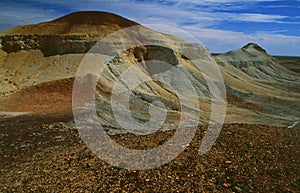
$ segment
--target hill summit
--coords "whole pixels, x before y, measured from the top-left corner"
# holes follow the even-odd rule
[[[133,21],[127,19],[118,15],[111,13],[95,11],[83,11],[79,12],[74,12],[67,15],[51,21],[32,25],[20,26],[5,30],[0,34],[7,35],[66,35],[73,34],[77,35],[94,34],[108,34],[116,30],[137,25],[140,25]]]
[[[266,49],[265,51],[262,47],[255,43],[249,43],[242,48],[243,49],[245,50],[250,49],[254,49],[262,52],[266,54],[267,54]]]
[[[68,23],[71,25],[85,24],[96,25],[111,25],[113,24],[118,25],[122,27],[128,27],[132,26],[137,25],[139,24],[135,22],[127,19],[115,14],[111,13],[95,11],[82,11],[80,12],[74,12],[62,17],[52,21],[52,22],[59,23]]]

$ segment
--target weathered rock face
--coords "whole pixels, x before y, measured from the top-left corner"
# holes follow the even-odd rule
[[[40,50],[46,56],[57,55],[77,53],[86,53],[97,43],[96,39],[102,38],[101,36],[97,36],[89,37],[88,35],[84,36],[76,35],[63,35],[65,36],[59,35],[15,35],[11,36],[6,36],[0,37],[2,50],[8,53],[17,52],[24,50]]]
[[[110,37],[102,39],[99,45],[92,49],[90,53],[99,53],[104,55],[89,54],[84,58],[82,62],[86,66],[79,66],[77,74],[79,81],[84,77],[93,75],[98,82],[74,86],[76,93],[73,104],[75,108],[83,111],[81,118],[86,120],[90,119],[95,120],[96,116],[102,118],[102,124],[111,130],[127,131],[131,129],[140,134],[150,132],[149,130],[144,129],[142,125],[147,125],[147,129],[153,130],[158,129],[158,124],[161,129],[171,129],[175,128],[180,124],[185,127],[201,124],[207,124],[210,116],[204,115],[200,117],[199,111],[204,110],[209,113],[210,109],[202,109],[204,106],[199,107],[199,99],[209,107],[211,91],[209,89],[205,79],[212,68],[218,66],[213,61],[207,49],[200,45],[193,44],[172,38],[139,26],[131,30],[118,32]],[[85,116],[92,116],[87,112],[92,111],[93,103],[87,103],[83,108],[80,100],[78,109],[76,96],[82,96],[82,94],[78,94],[76,90],[84,90],[85,94],[85,88],[91,84],[99,85],[96,91],[96,100],[95,104],[97,111],[97,115],[93,115],[93,119]],[[222,80],[211,77],[213,83],[220,85],[221,90]],[[201,67],[197,67],[192,60],[198,59]],[[95,65],[95,61],[102,61]],[[215,98],[216,102],[220,98]]]

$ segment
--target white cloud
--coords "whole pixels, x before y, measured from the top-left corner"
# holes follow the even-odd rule
[[[33,0],[29,0],[24,3],[15,3],[5,0],[0,3],[1,10],[0,15],[0,26],[17,25],[21,25],[40,22],[54,19],[65,14],[67,9],[71,12],[81,10],[98,10],[116,13],[125,17],[143,24],[149,24],[158,23],[179,28],[191,33],[201,40],[202,42],[214,52],[223,52],[234,48],[238,48],[249,42],[257,42],[273,54],[282,54],[299,55],[299,44],[300,46],[299,36],[287,36],[278,34],[286,31],[253,32],[249,34],[238,32],[215,29],[219,24],[230,21],[236,22],[271,23],[277,24],[288,23],[289,19],[297,19],[297,17],[291,18],[285,15],[278,14],[274,15],[261,13],[242,13],[231,10],[244,9],[248,7],[255,7],[255,2],[267,1],[271,2],[277,0],[256,0],[252,1],[244,0],[176,0],[163,1],[167,4],[159,3],[159,0],[153,0],[138,2],[135,0],[110,1],[106,0],[91,0],[87,1],[77,0],[70,1],[54,0],[43,1]],[[217,12],[213,10],[230,10],[225,12]],[[166,3],[172,1],[173,5]],[[49,5],[54,8],[49,10]],[[196,5],[203,7],[203,9],[195,6]],[[296,22],[290,23],[291,24],[296,24]],[[10,3],[2,3],[6,1]]]
[[[290,17],[287,16],[277,15],[256,14],[244,13],[241,14],[237,15],[238,16],[237,20],[239,21],[243,21],[260,22],[283,22],[282,20]]]
[[[169,2],[177,3],[177,5],[190,4],[201,6],[214,6],[218,8],[219,6],[219,8],[226,4],[229,5],[229,4],[233,6],[232,9],[235,9],[235,5],[243,4],[246,6],[250,4],[261,2],[272,2],[281,1],[279,0],[250,0],[252,1],[246,0],[166,0]]]
[[[34,7],[29,4],[25,4],[15,3],[14,2],[8,3],[4,1],[5,2],[0,2],[1,11],[0,14],[0,29],[4,27],[1,26],[7,27],[11,27],[13,26],[22,25],[36,23],[48,21],[57,17],[57,12],[53,9],[42,9],[38,7]]]
[[[134,0],[114,1],[113,2],[105,0],[94,0],[86,1],[78,0],[68,1],[54,0],[44,1],[30,0],[28,4],[13,3],[1,5],[2,9],[0,15],[3,23],[5,17],[6,23],[10,22],[12,25],[16,25],[40,22],[48,19],[53,19],[59,15],[60,17],[59,9],[57,10],[46,9],[38,6],[44,3],[48,5],[54,5],[57,7],[65,7],[73,11],[80,10],[102,10],[120,14],[130,19],[136,20],[137,22],[146,23],[151,20],[157,20],[161,19],[165,22],[172,21],[178,24],[189,23],[196,23],[204,27],[211,27],[215,26],[219,23],[226,21],[247,22],[262,22],[287,23],[283,20],[289,18],[288,16],[280,15],[254,14],[253,13],[215,12],[207,10],[193,9],[189,9],[189,7],[185,7],[165,5],[161,5],[158,3],[151,3],[151,0],[143,3],[138,3]],[[169,0],[169,2],[189,2],[201,5],[207,3],[214,7],[211,3],[216,3],[220,4],[242,2],[245,4],[250,1],[242,0],[207,0],[203,1],[193,0]],[[233,9],[230,5],[228,9]],[[254,0],[257,1],[266,1],[264,0]],[[31,7],[30,4],[36,5]]]
[[[196,37],[207,47],[211,50],[211,52],[217,53],[221,53],[232,50],[232,49],[236,48],[236,49],[240,48],[250,42],[258,43],[260,45],[265,49],[272,55],[285,55],[300,56],[299,50],[300,40],[300,36],[292,36],[262,32],[259,32],[250,34],[246,34],[242,32],[238,32],[230,31],[215,29],[202,28],[197,26],[187,26],[182,28],[191,33]]]
[[[249,2],[249,0],[168,0],[166,1],[173,2],[189,3],[200,4],[217,3],[234,3],[239,2],[237,3],[244,2]],[[273,2],[278,1],[280,0],[252,0],[252,2]]]

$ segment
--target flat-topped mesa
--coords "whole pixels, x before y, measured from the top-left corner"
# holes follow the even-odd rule
[[[134,26],[139,24],[135,22],[114,14],[103,12],[75,12],[52,21],[43,23],[16,27],[0,32],[0,37],[1,49],[8,53],[15,52],[22,50],[41,50],[45,56],[57,55],[58,54],[83,53],[88,52],[92,46],[94,46],[99,39],[118,30],[129,27]]]

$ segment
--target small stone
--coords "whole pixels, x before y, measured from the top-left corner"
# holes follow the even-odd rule
[[[223,186],[227,188],[231,186],[232,185],[228,183],[224,183]]]
[[[229,131],[228,130],[227,135],[231,135],[232,133],[233,132]]]
[[[50,126],[49,124],[49,129],[52,129],[50,130],[54,129],[54,125],[52,123]]]
[[[243,191],[240,187],[236,186],[233,188],[238,192],[243,192]]]

